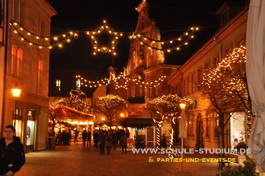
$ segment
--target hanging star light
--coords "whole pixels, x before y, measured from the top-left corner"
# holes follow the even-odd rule
[[[91,32],[92,31],[87,31],[87,35],[89,35],[92,41],[92,43],[94,50],[93,55],[95,55],[99,52],[106,53],[112,53],[113,55],[117,55],[116,51],[115,50],[118,43],[118,39],[123,36],[123,33],[115,32],[112,28],[108,26],[106,20],[103,20],[103,25],[100,27]],[[106,33],[112,36],[112,40],[110,46],[103,46],[99,44],[97,37],[97,35],[101,34],[102,33]]]

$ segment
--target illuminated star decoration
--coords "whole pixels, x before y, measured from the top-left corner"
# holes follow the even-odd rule
[[[112,53],[113,55],[117,55],[117,53],[115,51],[116,45],[117,47],[119,37],[122,37],[123,35],[123,33],[115,32],[114,29],[110,28],[107,24],[106,20],[103,20],[103,25],[100,27],[91,32],[92,31],[87,31],[87,35],[89,35],[92,41],[92,43],[94,50],[93,55],[95,55],[98,53],[96,52],[108,53]],[[104,32],[111,35],[112,36],[112,40],[110,46],[101,46],[98,41],[96,36],[102,33]]]

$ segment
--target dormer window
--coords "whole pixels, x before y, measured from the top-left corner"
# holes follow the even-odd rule
[[[221,22],[220,26],[222,27],[226,25],[229,21],[229,7],[227,3],[226,2],[217,10],[216,15],[217,13],[220,17],[220,24]]]

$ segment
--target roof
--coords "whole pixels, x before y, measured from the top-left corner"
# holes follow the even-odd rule
[[[142,128],[144,127],[153,126],[154,124],[153,119],[149,118],[125,118],[120,121],[120,125],[126,127]]]

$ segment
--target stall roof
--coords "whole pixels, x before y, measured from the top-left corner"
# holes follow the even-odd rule
[[[154,124],[153,119],[149,118],[125,118],[121,120],[120,123],[121,126],[128,127],[141,128],[150,126],[154,126]]]

